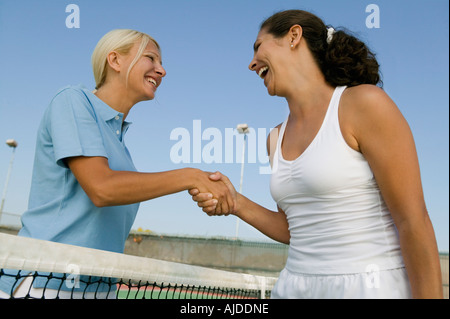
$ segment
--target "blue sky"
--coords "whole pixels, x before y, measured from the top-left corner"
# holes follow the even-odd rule
[[[58,0],[25,1],[20,0],[0,0],[0,185],[2,193],[12,150],[3,142],[13,137],[18,143],[4,209],[8,212],[20,214],[26,211],[33,163],[36,131],[44,110],[57,90],[63,86],[82,83],[89,88],[95,87],[89,58],[97,42],[106,32],[116,28],[132,28],[151,34],[161,45],[164,66],[167,73],[154,101],[140,103],[133,108],[128,118],[133,124],[125,138],[138,170],[150,172],[176,169],[189,166],[211,171],[221,170],[239,188],[241,163],[235,159],[230,163],[225,163],[225,156],[240,156],[240,136],[232,147],[225,148],[226,130],[235,128],[238,123],[246,123],[255,130],[248,137],[257,140],[288,116],[288,107],[283,99],[269,96],[261,80],[247,68],[253,54],[252,47],[263,19],[282,9],[304,9],[317,14],[328,24],[349,29],[369,45],[376,54],[381,66],[385,90],[397,104],[411,126],[417,146],[426,201],[441,251],[448,251],[449,233],[449,5],[447,0],[372,1],[354,0],[331,1],[201,0],[116,1]],[[234,237],[236,217],[209,217],[203,214],[188,194],[184,192],[142,203],[134,226],[160,233]],[[196,138],[194,131],[218,133],[215,142],[222,142],[222,157],[218,163],[193,162],[194,153],[191,148],[190,163],[175,163],[169,155],[177,141],[169,138],[176,129],[190,132],[190,143],[204,149],[210,141]],[[245,161],[243,194],[271,210],[277,209],[269,193],[269,175],[260,173],[263,158],[256,156],[256,162]],[[66,6],[72,3],[79,6],[80,28],[66,28]],[[366,6],[376,3],[380,14],[380,28],[368,28]],[[264,236],[241,221],[238,237],[265,240]],[[256,151],[266,151],[257,145]]]

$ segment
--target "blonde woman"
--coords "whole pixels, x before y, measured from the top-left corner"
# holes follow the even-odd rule
[[[57,93],[46,110],[38,131],[35,159],[28,211],[24,213],[22,220],[23,226],[18,235],[115,252],[123,252],[125,242],[138,210],[139,203],[157,197],[195,188],[214,195],[215,200],[225,213],[235,205],[224,182],[211,181],[206,172],[190,168],[154,173],[141,173],[136,171],[124,141],[129,124],[125,119],[135,103],[153,99],[166,72],[162,65],[161,51],[157,42],[151,36],[132,30],[113,30],[104,36],[97,45],[91,57],[96,84],[95,92],[79,86],[65,87]],[[31,294],[40,299],[44,285],[47,297],[52,295],[52,289],[72,290],[56,279],[36,278]],[[13,277],[1,276],[0,289],[9,296],[17,293],[20,282],[15,282]],[[73,290],[88,293],[95,291],[97,298],[101,292],[108,293],[109,287],[105,285],[89,287],[80,279],[80,287]]]

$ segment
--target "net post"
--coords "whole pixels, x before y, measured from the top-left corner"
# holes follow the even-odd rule
[[[266,279],[265,277],[261,277],[260,293],[261,299],[265,299],[266,285]]]

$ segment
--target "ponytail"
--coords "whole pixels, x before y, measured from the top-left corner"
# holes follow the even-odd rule
[[[340,86],[345,85],[350,87],[362,84],[370,84],[382,86],[382,82],[379,72],[379,65],[374,55],[364,43],[348,33],[344,31],[335,31],[325,52],[322,70],[327,81],[334,86]]]
[[[276,13],[264,21],[261,25],[261,30],[264,29],[275,37],[280,38],[286,35],[293,25],[300,25],[303,30],[303,36],[318,65],[325,77],[325,79],[331,86],[354,86],[362,84],[370,84],[382,86],[382,82],[379,73],[379,65],[375,57],[375,54],[370,51],[366,45],[348,32],[344,31],[335,31],[331,28],[327,28],[323,21],[313,14],[302,10],[287,10]]]

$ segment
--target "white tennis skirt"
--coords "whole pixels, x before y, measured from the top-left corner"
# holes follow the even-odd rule
[[[293,273],[285,268],[282,271],[277,282],[272,290],[271,299],[408,299],[412,298],[410,286],[407,274],[405,268],[401,268],[374,272],[370,273],[365,273],[334,275],[325,275],[303,274]]]

